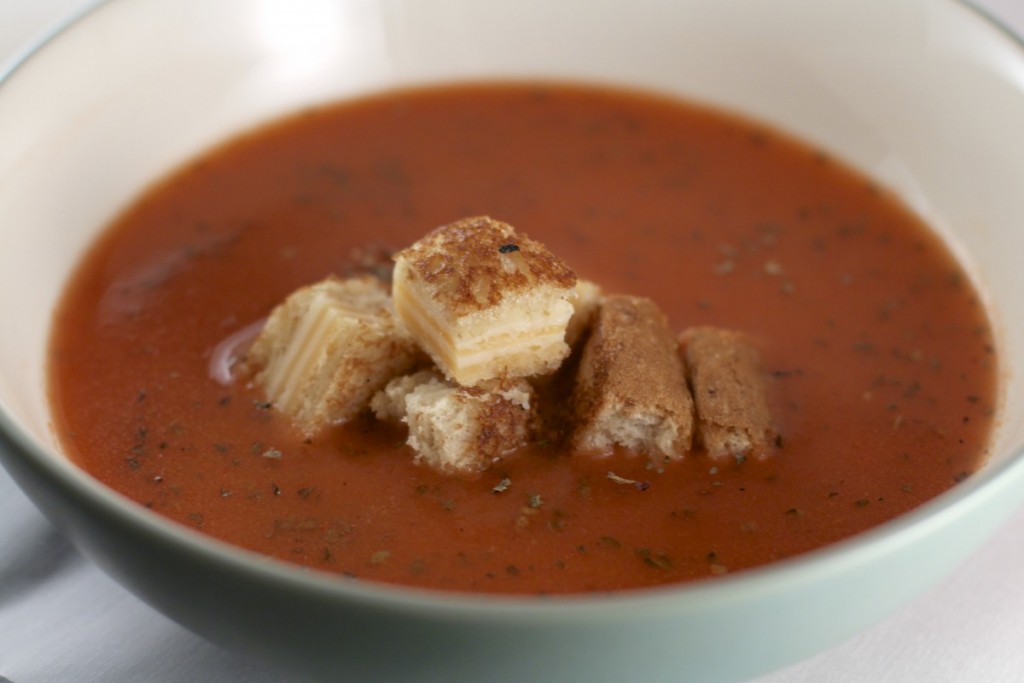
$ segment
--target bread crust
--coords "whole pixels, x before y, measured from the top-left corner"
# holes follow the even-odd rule
[[[691,449],[694,423],[694,409],[674,336],[668,328],[666,317],[650,299],[613,294],[605,298],[598,310],[588,339],[583,348],[574,395],[577,421],[573,442],[575,451],[587,453],[605,453],[618,446],[659,459],[679,459]]]
[[[509,225],[485,216],[464,219],[435,229],[411,246],[397,253],[393,281],[393,295],[397,312],[416,339],[448,378],[466,387],[500,377],[523,377],[552,372],[570,352],[564,336],[574,309],[576,275],[540,243],[516,231]]]
[[[755,455],[761,457],[767,455],[776,444],[778,435],[769,406],[767,387],[758,350],[745,335],[735,331],[712,327],[697,327],[685,331],[679,339],[696,405],[698,442],[712,458]]]
[[[404,422],[408,428],[408,444],[415,452],[416,460],[444,473],[474,473],[488,469],[493,463],[526,444],[532,434],[536,408],[534,390],[528,382],[522,379],[493,380],[474,387],[462,387],[449,382],[433,371],[422,371],[412,375],[396,378],[374,396],[371,404],[378,419]]]
[[[491,309],[507,298],[527,293],[539,287],[549,287],[563,290],[575,287],[577,279],[573,271],[542,244],[515,230],[511,225],[484,215],[462,219],[435,229],[409,247],[395,254],[396,261],[405,262],[418,279],[430,289],[431,298],[443,300],[444,308],[455,318]]]

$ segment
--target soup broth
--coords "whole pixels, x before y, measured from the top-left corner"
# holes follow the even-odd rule
[[[814,148],[740,117],[650,95],[571,85],[475,84],[396,92],[313,109],[240,137],[207,154],[142,195],[100,238],[72,277],[55,318],[49,362],[55,425],[70,457],[90,474],[160,515],[249,550],[338,575],[447,590],[528,594],[608,591],[708,578],[772,562],[835,542],[902,514],[963,480],[982,463],[997,402],[997,371],[988,316],[970,280],[939,239],[891,194]],[[556,443],[538,440],[476,477],[446,476],[414,462],[402,429],[363,416],[314,439],[304,439],[254,386],[219,376],[220,350],[258,323],[293,290],[327,276],[354,272],[380,252],[406,246],[436,225],[487,213],[542,241],[580,275],[609,291],[650,297],[665,311],[675,332],[706,323],[744,331],[760,350],[781,445],[770,457],[713,461],[698,449],[663,466],[620,450],[605,457],[572,456]]]

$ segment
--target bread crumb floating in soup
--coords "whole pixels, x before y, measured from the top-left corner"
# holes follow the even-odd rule
[[[55,319],[49,361],[55,425],[71,458],[98,479],[164,516],[250,550],[348,577],[458,591],[542,594],[619,590],[707,578],[773,562],[847,537],[904,513],[969,476],[984,460],[997,400],[997,366],[988,316],[970,280],[942,242],[894,197],[818,150],[739,117],[656,96],[576,85],[484,84],[406,90],[318,108],[227,142],[143,194],[99,239],[69,282]]]

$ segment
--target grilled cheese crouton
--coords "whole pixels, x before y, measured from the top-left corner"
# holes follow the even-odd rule
[[[393,421],[400,420],[407,424],[409,431],[407,443],[416,453],[416,459],[442,472],[473,472],[485,470],[495,461],[526,443],[531,431],[535,408],[533,391],[529,383],[521,379],[491,380],[475,387],[462,387],[445,380],[432,371],[422,371],[411,375],[394,379],[374,397],[371,403],[377,418]]]
[[[275,407],[292,417],[305,436],[311,437],[328,425],[348,420],[365,406],[373,394],[394,376],[406,372],[423,358],[412,338],[394,314],[387,288],[375,278],[368,276],[343,280],[333,277],[298,290],[272,311],[262,331],[247,353],[246,363],[255,374],[254,379],[265,391],[268,399]]]
[[[616,295],[605,298],[598,311],[588,340],[583,348],[574,396],[578,424],[573,439],[575,451],[606,453],[616,445],[654,457],[679,459],[691,448],[694,422],[693,402],[686,384],[684,368],[677,352],[677,342],[668,327],[666,318],[653,302],[645,298]]]
[[[755,347],[739,332],[710,327],[688,329],[680,339],[695,400],[698,423],[697,438],[712,458],[743,455],[765,455],[776,442],[777,435],[769,408],[765,379],[760,367],[760,357]]]
[[[462,385],[471,386],[494,378],[531,376],[554,371],[570,351],[565,341],[566,327],[574,311],[572,303],[577,280],[573,272],[542,245],[524,235],[518,235],[510,225],[485,217],[475,217],[442,226],[394,256],[393,293],[396,311],[421,346],[447,377]]]

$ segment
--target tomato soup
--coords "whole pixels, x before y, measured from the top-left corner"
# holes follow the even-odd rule
[[[346,577],[460,591],[536,594],[607,591],[710,578],[786,558],[856,534],[918,506],[971,474],[984,459],[997,401],[997,367],[988,315],[969,279],[941,241],[889,193],[818,150],[748,120],[655,96],[571,85],[477,84],[402,91],[313,109],[238,138],[204,156],[145,193],[104,233],[77,269],[56,314],[50,356],[51,395],[56,429],[72,459],[99,480],[162,516],[249,550]],[[415,463],[402,429],[362,417],[307,440],[249,382],[224,380],[216,368],[221,349],[260,321],[294,289],[333,274],[353,273],[380,252],[406,246],[437,225],[484,213],[505,221],[545,244],[579,274],[608,291],[650,297],[665,311],[675,332],[707,323],[743,331],[759,347],[781,445],[771,457],[714,461],[698,450],[662,466],[622,451],[603,457],[574,457],[555,442],[538,440],[476,477],[447,476]]]

